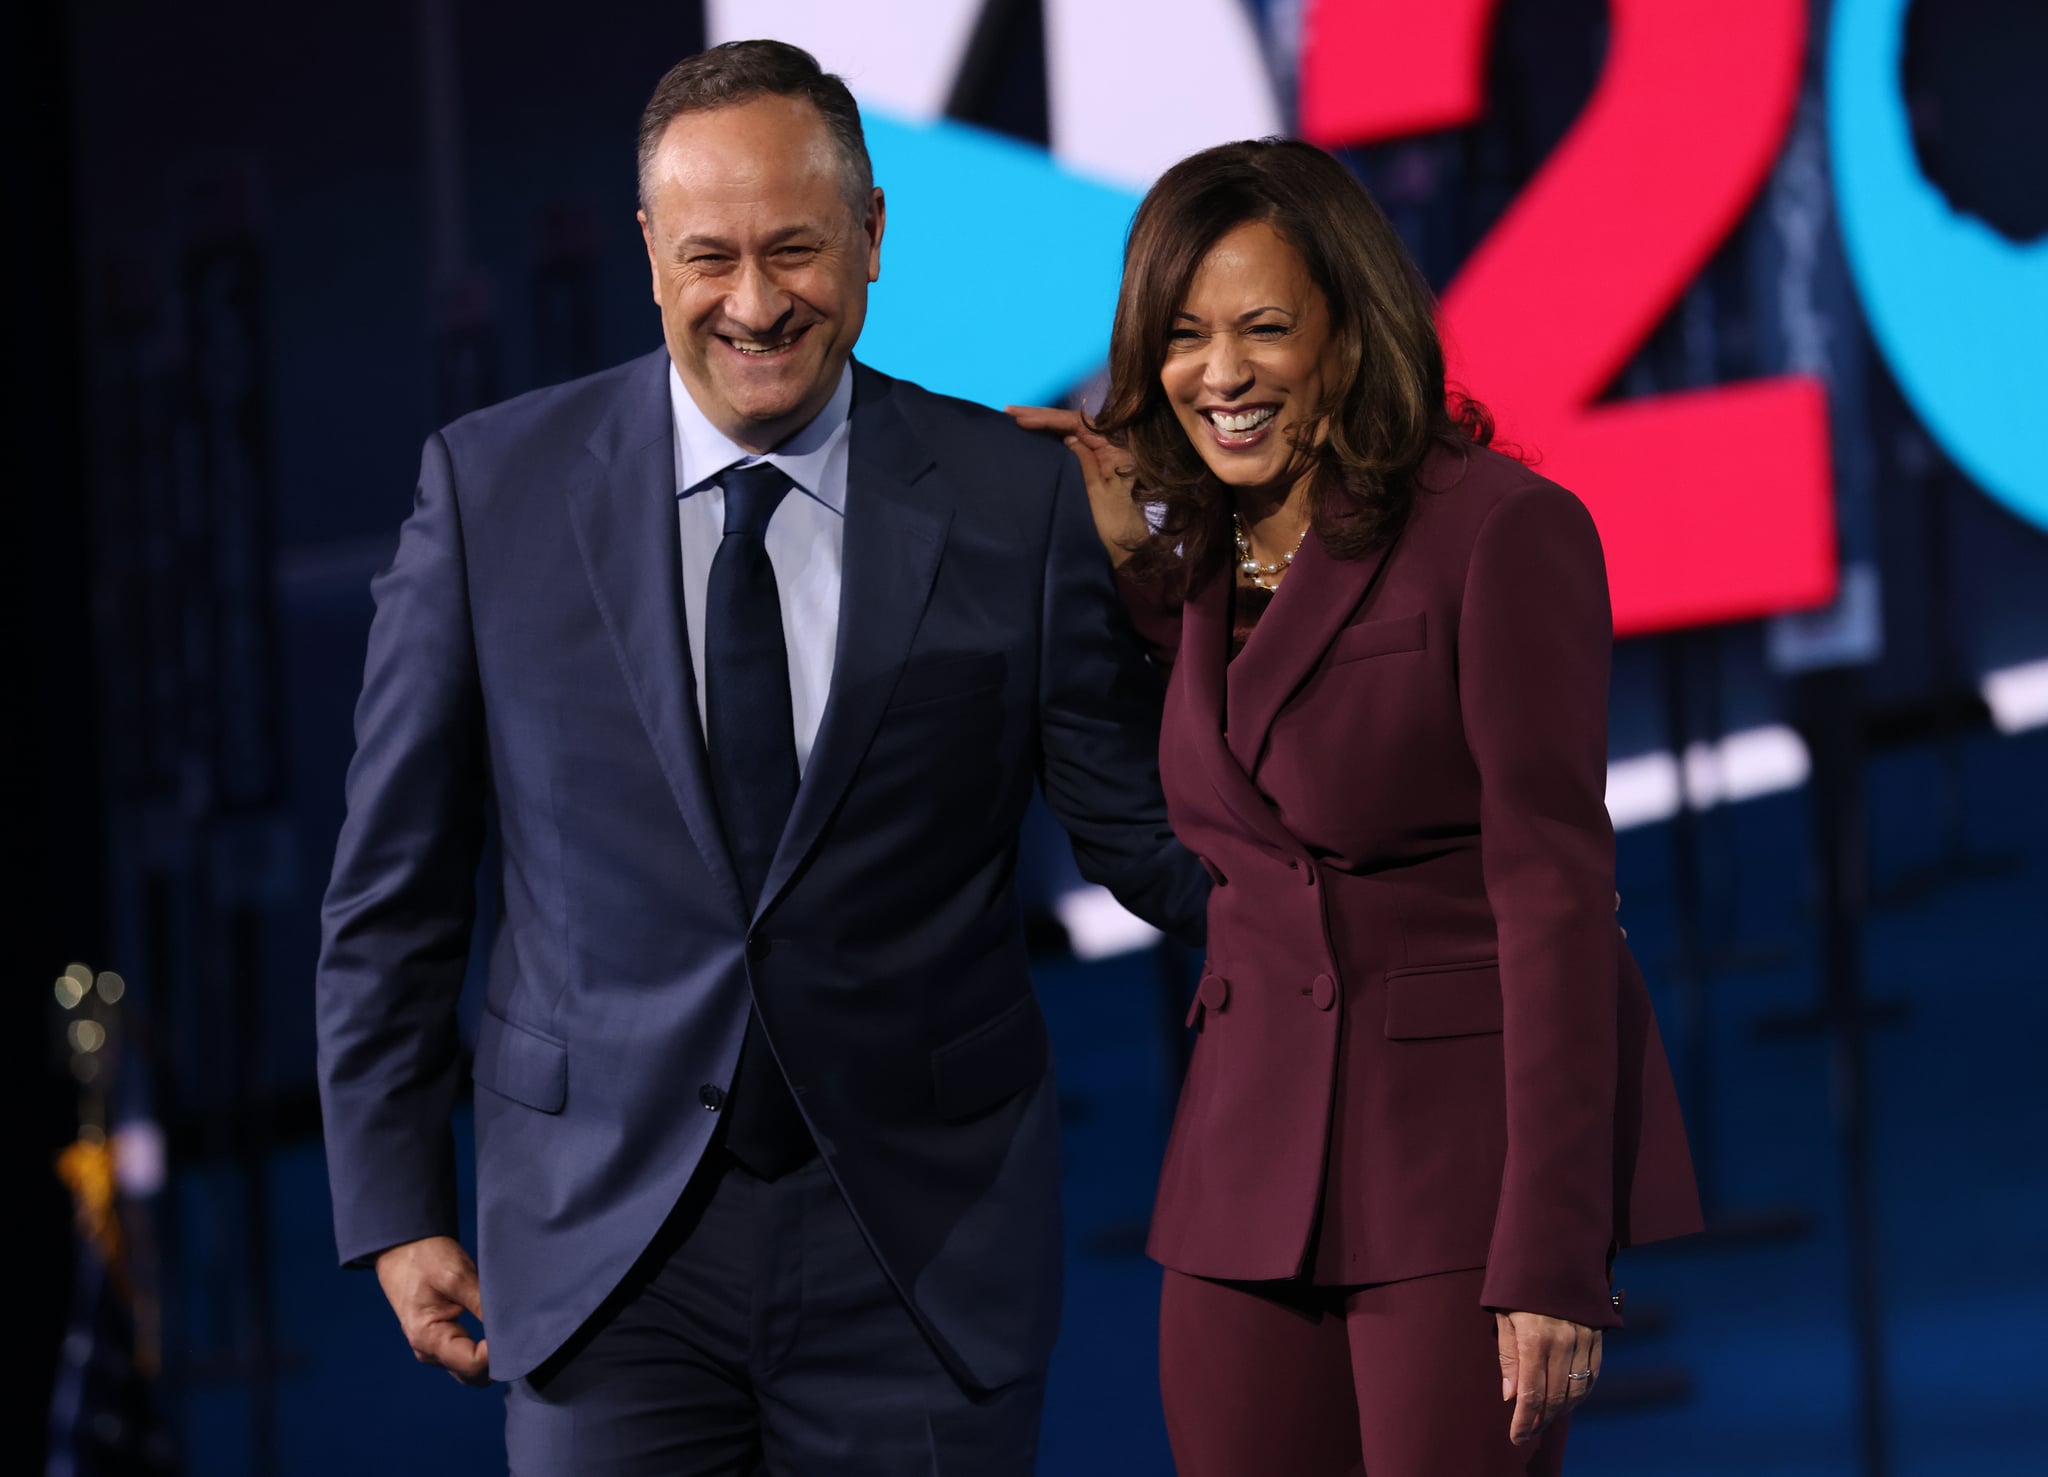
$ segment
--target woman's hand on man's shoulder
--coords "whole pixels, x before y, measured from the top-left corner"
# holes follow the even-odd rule
[[[1123,451],[1093,429],[1079,411],[1066,408],[1012,405],[1004,409],[1022,429],[1057,435],[1075,455],[1081,469],[1097,531],[1114,565],[1121,565],[1149,533],[1142,511],[1134,498],[1132,465]]]

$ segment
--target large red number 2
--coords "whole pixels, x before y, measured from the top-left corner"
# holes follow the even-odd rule
[[[1813,377],[1789,376],[1608,404],[1594,403],[1738,220],[1766,177],[1796,107],[1806,30],[1806,0],[1611,0],[1611,39],[1605,71],[1582,117],[1471,257],[1442,300],[1442,320],[1452,377],[1495,410],[1504,439],[1540,454],[1539,469],[1577,491],[1596,517],[1607,552],[1617,632],[1626,634],[1740,619],[1825,603],[1837,579],[1825,388]],[[1479,115],[1494,0],[1310,0],[1301,72],[1300,133],[1328,148],[1467,123]]]

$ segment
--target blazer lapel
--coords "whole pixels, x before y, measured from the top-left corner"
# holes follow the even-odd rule
[[[1191,593],[1183,607],[1182,641],[1176,666],[1181,675],[1185,731],[1217,796],[1247,830],[1279,851],[1291,854],[1299,847],[1239,763],[1226,740],[1224,727],[1230,635],[1230,574],[1226,571],[1207,580]]]
[[[587,443],[594,460],[589,476],[571,488],[568,500],[577,545],[627,686],[681,814],[712,878],[728,898],[735,916],[744,916],[742,896],[728,858],[711,790],[684,624],[672,417],[669,401],[668,356],[665,349],[647,357],[629,380],[625,396]]]
[[[1332,558],[1312,531],[1306,537],[1280,589],[1260,619],[1245,657],[1230,666],[1227,696],[1227,737],[1229,749],[1244,773],[1255,777],[1273,724],[1282,708],[1313,672],[1329,644],[1358,608],[1386,558],[1387,546],[1351,561]]]
[[[773,905],[815,847],[827,821],[835,813],[874,734],[929,599],[952,514],[951,490],[933,470],[933,457],[905,419],[895,398],[896,382],[856,362],[854,396],[849,428],[848,477],[837,644],[830,690],[816,740],[782,840],[761,893],[759,913]]]

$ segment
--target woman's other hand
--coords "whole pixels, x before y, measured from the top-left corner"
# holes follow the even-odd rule
[[[1050,407],[1007,405],[1005,410],[1023,429],[1056,433],[1079,460],[1099,537],[1115,565],[1121,565],[1150,532],[1132,494],[1132,471],[1128,460],[1118,448],[1091,428],[1079,411]]]
[[[1602,1332],[1569,1321],[1527,1312],[1496,1312],[1498,1354],[1502,1380],[1502,1401],[1516,1401],[1509,1436],[1516,1445],[1532,1444],[1549,1427],[1575,1409],[1598,1381],[1602,1356]]]

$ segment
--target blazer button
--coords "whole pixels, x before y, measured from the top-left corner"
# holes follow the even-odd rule
[[[1205,1009],[1213,1011],[1222,1011],[1226,1007],[1230,993],[1228,981],[1223,977],[1212,974],[1204,977],[1199,984],[1198,997]]]
[[[722,1105],[725,1098],[724,1090],[713,1084],[706,1084],[700,1087],[699,1101],[706,1110],[716,1112]]]
[[[747,957],[752,960],[758,961],[767,957],[771,950],[771,942],[768,938],[761,936],[753,936],[748,938],[746,946]]]
[[[1327,1012],[1333,1008],[1337,997],[1335,982],[1328,974],[1319,974],[1314,979],[1311,992],[1314,1005],[1319,1010]]]

